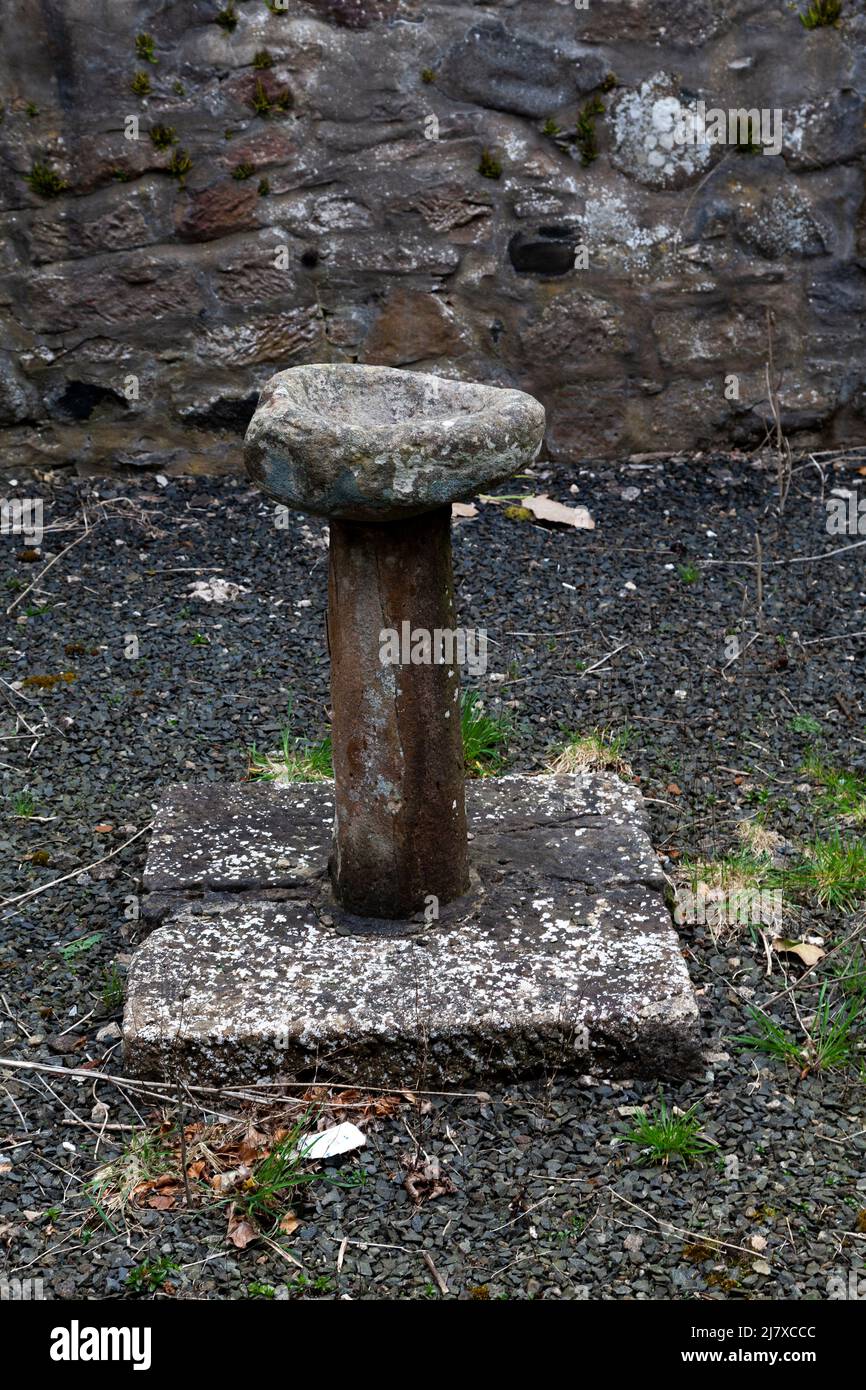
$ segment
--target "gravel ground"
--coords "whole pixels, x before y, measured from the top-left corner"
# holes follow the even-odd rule
[[[798,1070],[730,1042],[749,1028],[748,1003],[765,1007],[794,1034],[813,1009],[826,962],[788,993],[803,968],[796,957],[767,953],[759,932],[740,927],[716,940],[704,925],[679,928],[704,1018],[707,1067],[699,1079],[661,1091],[668,1103],[697,1108],[719,1154],[687,1169],[644,1163],[626,1135],[635,1105],[657,1103],[656,1086],[550,1075],[487,1095],[410,1096],[377,1117],[359,1097],[342,1100],[367,1133],[367,1148],[342,1162],[367,1174],[357,1189],[314,1183],[293,1204],[299,1223],[293,1233],[238,1249],[226,1242],[226,1209],[210,1204],[98,1211],[86,1193],[94,1171],[129,1148],[131,1127],[160,1120],[152,1100],[107,1082],[29,1069],[5,1069],[0,1097],[0,1241],[7,1275],[43,1278],[46,1297],[130,1298],[129,1270],[165,1259],[174,1267],[158,1298],[441,1298],[594,1299],[827,1299],[830,1280],[863,1275],[866,1186],[863,1073]],[[291,704],[294,732],[316,738],[327,730],[325,527],[293,516],[286,529],[243,479],[54,481],[41,487],[48,529],[35,561],[18,537],[0,536],[4,603],[16,602],[2,655],[4,817],[0,826],[5,898],[0,933],[3,1054],[45,1066],[119,1072],[119,985],[136,939],[136,899],[148,824],[162,788],[173,779],[228,781],[245,775],[248,747],[274,748]],[[454,527],[462,623],[488,629],[492,659],[478,685],[492,711],[505,701],[516,723],[507,765],[538,771],[566,731],[629,728],[628,758],[649,801],[654,843],[671,873],[682,856],[723,854],[736,844],[736,823],[757,813],[789,843],[832,831],[833,817],[799,769],[811,743],[836,767],[866,768],[863,669],[864,548],[801,564],[856,539],[828,535],[822,489],[857,485],[860,459],[801,466],[780,519],[772,470],[738,457],[585,465],[537,479],[538,490],[593,511],[592,533],[513,520],[491,504]],[[785,930],[837,943],[861,927],[862,916],[805,911]],[[222,606],[190,595],[192,583],[217,577],[245,587]],[[424,1181],[417,1203],[403,1182],[431,1159],[438,1160],[440,1182]],[[22,679],[75,673],[46,689]],[[24,791],[33,798],[32,816],[16,815]],[[31,593],[23,590],[71,542]],[[730,661],[732,632],[747,649]],[[45,893],[8,901],[59,878]],[[34,495],[23,482],[6,495]]]

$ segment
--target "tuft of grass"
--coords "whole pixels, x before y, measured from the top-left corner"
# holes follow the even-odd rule
[[[803,1076],[812,1071],[824,1071],[844,1068],[858,1060],[860,1054],[859,1027],[866,1005],[866,1000],[858,995],[840,1003],[832,1003],[830,986],[826,982],[820,989],[818,1004],[814,1017],[804,1024],[805,1040],[800,1044],[773,1018],[756,1008],[748,1008],[755,1032],[730,1039],[742,1051],[760,1052],[797,1067]]]
[[[111,967],[103,969],[103,977],[102,1002],[107,1011],[113,1012],[119,1008],[123,1001],[124,994],[123,981],[115,963]]]
[[[706,861],[683,859],[680,865],[682,872],[689,880],[693,892],[701,883],[711,888],[721,888],[731,893],[747,889],[758,890],[776,886],[779,875],[773,866],[769,853],[758,851],[750,845],[713,860]]]
[[[29,174],[25,176],[25,180],[33,192],[44,199],[58,196],[68,189],[68,183],[45,162],[35,161]]]
[[[144,71],[137,71],[130,82],[130,89],[136,95],[142,98],[147,97],[152,91],[150,76]]]
[[[429,67],[426,67],[422,69],[420,74],[422,82],[426,84],[432,84],[435,80],[435,70]]]
[[[659,1163],[667,1167],[672,1160],[679,1161],[684,1167],[702,1162],[705,1156],[717,1148],[716,1144],[700,1137],[702,1121],[694,1105],[680,1115],[668,1107],[660,1094],[657,1107],[651,1111],[641,1108],[636,1113],[633,1128],[625,1135],[625,1141],[637,1145],[641,1151],[637,1162],[643,1165]]]
[[[585,735],[575,733],[570,735],[564,745],[556,753],[547,766],[547,770],[554,773],[574,773],[583,771],[608,769],[627,776],[634,774],[625,756],[634,731],[627,727],[618,733],[603,729],[596,729]]]
[[[23,791],[12,797],[12,815],[21,818],[31,818],[35,813],[36,807],[36,803],[32,795],[28,791]]]
[[[856,772],[834,768],[823,763],[812,749],[801,768],[804,775],[823,789],[818,804],[828,812],[853,825],[866,824],[866,777]]]
[[[594,97],[585,103],[578,114],[575,133],[575,144],[579,152],[582,164],[586,167],[598,157],[597,136],[595,125],[596,118],[604,113],[605,109],[604,103],[598,97]]]
[[[330,735],[317,742],[310,742],[292,735],[289,727],[282,731],[280,752],[260,754],[254,745],[248,749],[248,780],[253,781],[271,781],[312,782],[330,779],[333,775],[332,748]]]
[[[502,171],[502,164],[489,150],[484,149],[481,154],[477,172],[482,176],[489,179],[497,180],[501,177]]]
[[[700,579],[700,571],[696,566],[689,564],[681,564],[677,566],[677,575],[684,584],[694,584]]]
[[[255,1221],[264,1231],[273,1231],[278,1225],[291,1197],[301,1188],[317,1182],[348,1189],[362,1185],[365,1180],[364,1170],[356,1169],[344,1179],[337,1179],[328,1173],[311,1168],[299,1152],[300,1142],[311,1128],[312,1115],[307,1113],[272,1148],[267,1155],[254,1164],[251,1174],[242,1187],[223,1200],[232,1205],[235,1214],[251,1222]]]
[[[181,187],[185,184],[187,174],[192,170],[192,160],[185,150],[179,149],[174,151],[167,167],[169,174],[178,179]]]
[[[232,172],[232,176],[235,180],[242,181],[249,179],[255,172],[255,165],[246,162],[242,162],[235,166]]]
[[[866,900],[866,839],[846,840],[838,832],[826,839],[817,839],[805,845],[803,856],[798,863],[784,873],[785,886],[797,894],[821,907],[844,912],[850,912]]]
[[[862,941],[857,941],[840,947],[831,959],[831,967],[836,980],[845,994],[866,997],[866,950]]]
[[[229,1],[231,2],[218,12],[215,17],[215,22],[228,33],[233,33],[238,23],[238,13],[232,0]]]
[[[291,107],[292,101],[291,91],[287,88],[276,94],[273,98],[269,96],[267,89],[261,79],[257,79],[250,101],[251,106],[255,114],[262,118],[267,118],[274,108],[285,111]]]
[[[481,777],[494,774],[503,767],[505,760],[505,751],[512,728],[511,718],[504,713],[494,716],[484,713],[480,695],[475,691],[464,691],[461,696],[460,707],[460,718],[465,767],[470,776]]]
[[[261,49],[254,54],[253,61],[253,67],[260,70],[272,68],[273,64],[273,59],[271,53],[266,49]]]
[[[801,23],[808,31],[821,27],[838,25],[842,10],[842,0],[811,0],[809,7],[805,12],[800,12],[799,17]]]
[[[88,1198],[97,1210],[112,1213],[120,1211],[131,1205],[135,1193],[143,1184],[171,1171],[173,1160],[167,1136],[154,1128],[143,1128],[133,1132],[125,1149],[92,1177],[86,1190]]]
[[[270,195],[271,187],[268,178],[261,178],[258,184],[258,194],[263,197]]]
[[[149,134],[151,141],[157,150],[163,151],[170,148],[177,143],[177,134],[175,128],[161,123],[158,123],[150,128]]]
[[[770,829],[765,825],[760,817],[756,815],[753,819],[744,819],[738,822],[735,828],[738,837],[745,847],[757,858],[774,854],[785,844],[783,836]]]
[[[158,59],[155,54],[155,40],[151,34],[143,32],[136,35],[135,44],[136,55],[142,60],[154,65],[158,64]]]

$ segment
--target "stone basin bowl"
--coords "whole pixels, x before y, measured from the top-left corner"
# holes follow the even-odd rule
[[[441,378],[430,374],[354,364],[312,364],[281,371],[265,384],[245,438],[245,463],[250,477],[267,495],[293,509],[342,520],[387,522],[406,518],[465,499],[513,475],[536,458],[543,436],[546,415],[540,403],[524,392]]]

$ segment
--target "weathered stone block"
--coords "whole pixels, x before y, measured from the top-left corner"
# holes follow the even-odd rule
[[[544,117],[599,85],[607,72],[607,65],[602,55],[590,50],[566,53],[562,47],[542,42],[529,34],[510,31],[500,20],[490,19],[476,25],[451,47],[443,63],[439,79],[444,90],[454,98],[499,110],[536,118]]]
[[[325,871],[334,805],[330,784],[175,788],[158,813],[145,878],[150,912],[163,920],[138,951],[131,967],[124,1027],[126,1063],[135,1073],[220,1083],[301,1071],[381,1085],[457,1084],[563,1068],[645,1076],[685,1075],[698,1061],[698,1013],[687,970],[663,895],[664,879],[645,831],[640,793],[610,776],[587,775],[489,778],[466,789],[474,884],[468,896],[443,909],[439,919],[387,923],[348,917],[333,905]]]

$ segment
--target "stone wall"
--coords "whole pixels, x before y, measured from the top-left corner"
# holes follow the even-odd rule
[[[553,458],[760,442],[766,433],[768,326],[771,322],[784,425],[796,445],[861,443],[866,433],[866,307],[864,191],[866,28],[863,0],[843,0],[839,23],[807,29],[797,16],[811,0],[587,0],[585,8],[555,0],[495,0],[488,4],[379,0],[3,0],[0,54],[0,317],[0,413],[3,465],[232,469],[259,386],[276,369],[315,359],[387,363],[526,387],[546,403]],[[780,154],[756,153],[756,127],[737,145],[682,144],[676,132],[701,99],[708,107],[780,110]]]

